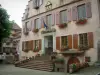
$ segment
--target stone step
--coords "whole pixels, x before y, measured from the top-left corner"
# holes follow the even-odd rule
[[[54,65],[50,64],[42,64],[40,65],[36,64],[33,64],[29,65],[24,65],[19,67],[28,67],[32,66],[37,67],[52,67]]]
[[[34,61],[30,62],[27,62],[20,65],[20,66],[24,65],[33,64],[42,64],[47,63],[48,64],[52,64],[52,62],[50,61]]]
[[[53,69],[53,67],[36,67],[33,66],[29,67],[20,67],[23,68],[31,69],[35,70],[48,71],[52,71]]]

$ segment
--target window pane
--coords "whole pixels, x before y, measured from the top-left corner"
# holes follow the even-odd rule
[[[39,27],[39,19],[36,19],[35,22],[35,28],[38,29]]]
[[[60,19],[61,17],[60,21],[61,19],[61,24],[64,23],[68,22],[67,21],[67,11],[65,10],[60,12]]]
[[[86,18],[86,10],[85,5],[80,5],[82,6],[78,6],[78,17],[79,19],[83,19]]]
[[[52,25],[52,15],[48,15],[47,18],[47,25],[50,26]]]
[[[62,45],[61,46],[65,48],[66,46],[67,48],[68,43],[67,36],[62,36],[61,39]]]

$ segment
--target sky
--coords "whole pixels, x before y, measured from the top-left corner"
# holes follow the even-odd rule
[[[0,4],[1,4],[3,8],[5,8],[10,16],[10,20],[14,20],[21,28],[22,26],[22,20],[21,22],[23,14],[25,11],[26,5],[27,5],[29,0],[0,0]]]

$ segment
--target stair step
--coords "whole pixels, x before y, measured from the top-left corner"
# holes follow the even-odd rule
[[[43,68],[45,67],[40,68],[40,67],[38,68],[34,67],[36,68],[32,67],[21,67],[24,68],[36,70],[47,71],[52,71],[54,69],[52,68]]]
[[[26,65],[22,65],[26,67],[31,66],[40,66],[38,67],[45,66],[54,66],[51,64],[40,64],[42,65],[34,64],[30,64]],[[20,65],[20,67],[21,67],[21,66]]]
[[[36,62],[25,63],[20,65],[21,66],[29,64],[38,64],[38,65],[46,63],[48,64],[52,64],[52,62],[48,61],[49,62],[45,61],[40,61],[42,62],[38,61],[34,61]]]

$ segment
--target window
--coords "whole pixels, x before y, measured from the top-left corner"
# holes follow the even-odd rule
[[[34,42],[34,48],[38,48],[39,46],[39,42],[40,41],[36,40]]]
[[[79,44],[82,45],[88,45],[87,33],[83,33],[85,34],[79,34]]]
[[[35,9],[38,9],[40,5],[41,5],[43,4],[43,0],[33,0],[33,4]]]
[[[61,46],[62,48],[66,48],[68,45],[68,40],[67,36],[62,36],[61,39]]]
[[[85,19],[86,17],[86,8],[84,3],[83,5],[81,5],[77,7],[78,11],[78,18],[81,19]]]
[[[67,21],[67,12],[68,11],[64,10],[60,12],[60,21],[61,25],[62,23],[66,23]]]
[[[51,15],[47,15],[47,25],[50,27],[52,24],[52,15],[50,14]]]
[[[35,20],[35,29],[39,29],[39,18],[38,18],[36,19]]]

